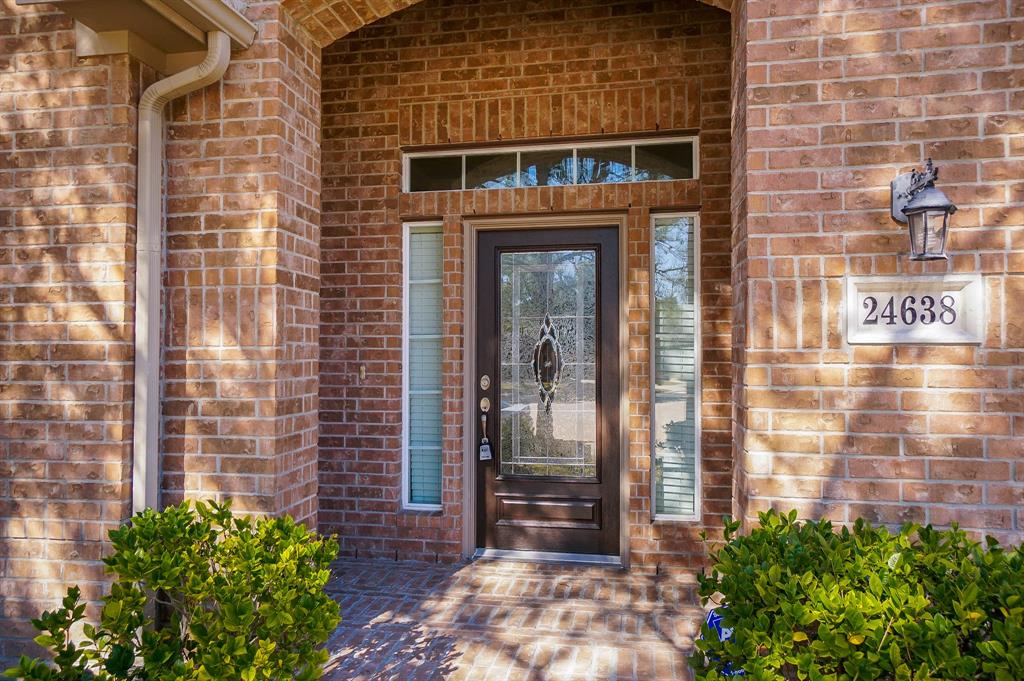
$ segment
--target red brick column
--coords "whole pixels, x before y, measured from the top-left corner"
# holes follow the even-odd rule
[[[237,509],[269,513],[289,513],[311,524],[316,524],[320,157],[319,134],[320,50],[276,2],[249,5],[248,16],[260,25],[256,44],[234,57],[223,81],[173,103],[167,141],[167,204],[168,258],[165,331],[164,470],[165,504],[186,497],[234,498]]]
[[[70,583],[81,584],[86,599],[96,600],[106,585],[101,559],[106,533],[130,515],[136,107],[141,91],[157,74],[124,56],[75,59],[72,20],[44,6],[17,7],[7,0],[0,11],[0,347],[0,618],[5,631],[0,658],[25,652],[29,618],[52,605]],[[291,515],[316,523],[319,243],[319,47],[273,2],[250,5],[250,16],[261,25],[258,43],[236,57],[224,81],[173,104],[167,135],[167,260],[164,352],[165,504],[187,496],[236,497],[238,509]]]
[[[919,521],[960,526],[1007,540],[1020,540],[1024,526],[1020,503],[1024,498],[1024,402],[1021,398],[1024,331],[1021,321],[1024,286],[1024,196],[1020,180],[1024,154],[1020,1],[934,2],[897,8],[832,2],[752,0],[737,12],[746,11],[746,190],[734,194],[734,210],[748,216],[736,243],[738,373],[744,377],[737,398],[737,445],[749,492],[749,513],[775,506],[850,522],[859,515],[883,522]],[[981,272],[987,291],[987,334],[981,347],[847,346],[840,317],[844,276],[878,274],[903,276],[947,272]],[[941,185],[959,207],[949,243],[950,261],[925,265],[908,261],[906,229],[889,218],[889,181],[897,174],[922,165],[931,156],[941,168]]]
[[[136,102],[142,86],[155,75],[125,56],[75,59],[72,21],[46,4],[18,8],[9,0],[0,5],[0,428],[0,628],[0,658],[21,654],[34,632],[27,621],[62,596],[68,582],[81,584],[86,599],[97,599],[105,584],[101,558],[106,533],[130,515],[130,492],[135,191]]]

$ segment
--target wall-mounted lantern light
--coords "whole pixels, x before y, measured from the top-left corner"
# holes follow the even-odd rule
[[[908,225],[912,260],[935,260],[946,259],[945,249],[950,217],[958,209],[942,191],[934,186],[937,175],[937,170],[929,157],[924,172],[914,171],[899,175],[891,182],[891,214],[895,220]]]

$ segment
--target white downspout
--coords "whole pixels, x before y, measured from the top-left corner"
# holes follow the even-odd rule
[[[162,179],[164,123],[163,111],[166,104],[173,99],[218,81],[224,75],[230,60],[231,41],[226,32],[212,31],[207,34],[207,54],[201,63],[154,83],[141,96],[139,109],[137,204],[134,409],[133,420],[133,438],[132,508],[134,514],[148,507],[159,507],[160,477],[159,447],[160,443],[160,347],[161,325],[163,222]]]

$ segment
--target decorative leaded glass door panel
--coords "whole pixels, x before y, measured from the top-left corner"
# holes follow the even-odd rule
[[[491,458],[478,461],[478,541],[483,547],[602,554],[618,554],[618,433],[619,425],[618,272],[617,231],[613,228],[483,232],[480,236],[478,258],[478,377],[478,401],[485,397],[493,407],[478,424],[477,441],[487,444]]]
[[[505,476],[558,476],[597,479],[596,404],[597,331],[596,284],[597,251],[589,247],[575,250],[508,252],[500,254],[500,304],[501,388],[499,417],[501,444],[500,475]]]

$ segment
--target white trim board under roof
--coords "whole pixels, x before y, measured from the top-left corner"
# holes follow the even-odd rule
[[[207,48],[207,34],[213,31],[222,31],[230,37],[233,49],[245,49],[253,43],[257,32],[256,26],[240,12],[235,3],[222,0],[16,0],[16,5],[50,4],[75,19],[75,53],[78,58],[111,54],[129,54],[164,74],[171,74],[197,64],[202,60]]]

